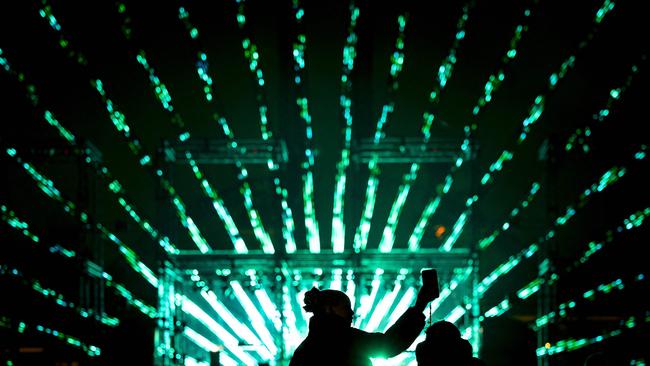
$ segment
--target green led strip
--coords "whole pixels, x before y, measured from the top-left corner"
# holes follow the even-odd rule
[[[292,7],[296,22],[297,34],[292,46],[292,52],[294,63],[294,81],[297,91],[297,96],[296,103],[299,109],[299,113],[300,119],[304,122],[306,131],[306,143],[304,159],[302,163],[303,171],[302,179],[303,183],[303,195],[305,222],[307,241],[309,248],[312,253],[316,253],[320,252],[319,226],[315,214],[313,172],[315,161],[315,157],[313,151],[313,131],[306,93],[304,89],[305,73],[305,61],[306,37],[303,27],[303,20],[305,13],[301,5],[299,0],[292,0]]]
[[[87,309],[68,300],[61,294],[51,289],[43,287],[39,281],[28,278],[21,272],[15,268],[11,268],[5,265],[0,264],[0,276],[14,277],[23,285],[31,289],[48,300],[52,300],[57,305],[64,308],[70,309],[79,315],[80,317],[92,319],[109,327],[116,327],[121,322],[118,318],[109,316],[105,314],[97,314],[91,309]]]
[[[577,260],[573,263],[567,266],[562,272],[566,274],[573,271],[584,264],[597,252],[603,249],[606,243],[611,243],[619,234],[642,226],[648,216],[650,216],[650,207],[643,210],[633,213],[623,221],[623,224],[606,232],[606,240],[602,242],[598,242],[592,241],[588,243],[586,252]],[[518,290],[516,295],[520,300],[525,300],[538,291],[545,280],[542,278],[536,278],[527,285]],[[509,300],[507,296],[500,304],[492,308],[485,313],[483,317],[494,317],[499,316],[510,310],[513,304]],[[555,316],[555,311],[550,315],[538,319],[538,327],[545,325],[548,319]],[[552,285],[561,278],[561,273],[553,273],[549,280],[548,285]],[[598,288],[608,293],[611,286],[601,285]],[[585,298],[593,295],[593,291],[588,291]],[[636,280],[642,280],[645,278],[643,275]],[[565,304],[561,309],[567,306]]]
[[[568,205],[564,213],[560,215],[553,221],[552,228],[548,230],[546,234],[535,242],[516,254],[509,257],[508,260],[500,265],[481,281],[477,288],[478,294],[483,295],[493,284],[496,280],[510,271],[524,260],[529,258],[538,252],[542,244],[555,236],[555,230],[560,227],[566,225],[571,218],[575,215],[578,209],[585,206],[593,195],[603,191],[619,181],[626,174],[627,168],[615,166],[605,172],[598,181],[590,186],[581,193],[577,203]]]
[[[536,350],[536,354],[538,358],[543,357],[550,356],[561,353],[574,351],[591,345],[599,343],[611,338],[625,334],[625,331],[644,326],[650,322],[650,315],[646,314],[643,318],[639,319],[635,317],[631,317],[626,320],[623,327],[591,338],[585,338],[577,339],[571,338],[558,341],[553,344],[547,342],[545,347],[541,347]]]
[[[373,139],[373,144],[378,144],[385,136],[383,129],[394,109],[394,95],[399,86],[398,79],[403,67],[405,56],[404,52],[405,40],[405,30],[408,18],[408,13],[404,13],[399,15],[397,19],[398,28],[398,32],[391,57],[391,64],[389,78],[389,94],[387,102],[383,105],[380,117],[377,122]],[[380,170],[378,166],[378,158],[375,154],[368,163],[368,169],[370,173],[368,180],[360,223],[356,230],[354,240],[354,251],[358,252],[365,249],[367,245],[368,236],[373,215],[376,198],[376,193],[379,182],[379,178]]]
[[[251,345],[263,345],[265,348],[259,353],[264,357],[271,360],[277,352],[277,347],[272,343],[267,345],[260,340],[250,329],[250,328],[238,320],[222,302],[218,299],[216,294],[208,287],[206,282],[202,280],[198,273],[198,270],[191,270],[186,272],[194,284],[201,291],[201,295],[206,302],[210,305],[224,322],[232,329],[237,336],[246,342]]]
[[[85,264],[86,273],[96,278],[106,280],[105,284],[116,292],[116,294],[124,298],[128,304],[135,307],[144,314],[151,318],[156,318],[156,309],[144,303],[143,301],[136,298],[122,285],[114,281],[111,275],[103,271],[100,266],[86,259]],[[29,224],[16,216],[16,214],[5,205],[0,205],[0,210],[2,214],[0,218],[11,227],[19,232],[38,246],[41,242],[37,235],[32,233],[29,229]],[[68,260],[77,257],[77,253],[73,250],[64,247],[58,244],[44,244],[50,253],[56,254]]]
[[[56,129],[60,136],[73,148],[107,185],[108,190],[117,197],[117,201],[129,218],[130,218],[169,254],[176,254],[178,250],[168,237],[161,234],[155,229],[151,225],[148,220],[138,213],[135,206],[127,197],[127,193],[119,181],[115,179],[109,169],[99,161],[83,147],[77,145],[77,139],[75,135],[64,127],[57,119],[51,111],[41,108],[35,86],[27,82],[23,73],[18,72],[13,69],[5,58],[1,62],[5,70],[25,88],[27,98],[31,101],[34,108],[43,110],[43,118],[48,124]],[[0,55],[3,53],[0,48]]]
[[[445,176],[445,183],[441,192],[439,192],[429,200],[409,238],[408,244],[409,250],[415,251],[419,248],[430,218],[435,214],[443,196],[449,192],[453,184],[456,171],[462,166],[470,152],[470,142],[472,133],[478,126],[476,120],[482,108],[489,103],[505,78],[507,65],[516,58],[519,42],[528,28],[527,22],[531,13],[530,9],[524,9],[524,21],[515,27],[515,31],[510,41],[508,49],[501,60],[501,65],[496,73],[489,76],[484,89],[484,93],[479,99],[473,109],[474,122],[468,124],[464,127],[465,137],[460,146],[459,151],[449,173]],[[457,24],[457,29],[454,43],[445,62],[440,69],[445,71],[437,77],[439,81],[430,94],[429,99],[429,110],[423,114],[424,123],[422,129],[425,142],[431,138],[431,129],[436,117],[433,108],[438,102],[440,93],[451,74],[456,57],[457,48],[465,37],[465,23],[468,17],[468,12],[473,3],[463,8],[463,13]],[[446,242],[453,245],[457,237],[461,234],[469,212],[467,210],[455,224],[456,234]]]
[[[215,189],[205,177],[198,165],[193,159],[190,151],[185,151],[188,163],[201,187],[202,192],[210,199],[217,214],[223,223],[237,253],[246,253],[248,250],[245,243],[240,234],[240,233],[223,201]],[[184,128],[184,124],[180,115],[174,111],[171,98],[164,84],[162,83],[147,59],[144,51],[140,49],[135,51],[137,60],[149,77],[150,84],[162,106],[169,114],[172,124],[180,127],[179,136],[179,140],[184,142],[189,140],[191,136],[189,132]],[[207,84],[204,90],[207,99],[212,101],[212,80],[207,74],[207,59],[205,53],[199,53],[200,60],[198,65],[205,65],[205,68],[198,68],[201,79]],[[131,40],[133,32],[130,27],[131,19],[127,13],[126,6],[122,3],[118,2],[118,12],[121,16],[122,20],[122,32],[127,40]],[[266,252],[272,253],[274,249],[269,248],[268,241],[265,241],[263,246]],[[188,15],[181,6],[180,15],[186,18]],[[198,37],[198,29],[197,31],[194,38]],[[185,23],[190,22],[187,19]]]
[[[354,68],[354,62],[357,55],[356,46],[358,39],[356,33],[356,27],[358,18],[360,14],[359,9],[352,0],[349,5],[350,17],[350,22],[348,26],[346,39],[342,54],[341,93],[339,101],[340,111],[346,126],[343,128],[344,144],[341,153],[341,157],[337,164],[337,172],[335,180],[335,188],[333,202],[332,235],[331,240],[334,252],[340,253],[344,252],[345,244],[344,204],[346,181],[346,171],[350,163],[353,115],[351,111],[352,105],[352,100],[350,95],[352,86],[351,74]]]
[[[49,197],[63,205],[64,211],[84,224],[88,224],[90,220],[87,213],[81,211],[77,213],[76,205],[72,202],[63,197],[59,190],[55,187],[53,181],[49,179],[37,171],[32,165],[20,158],[14,148],[8,148],[6,151],[7,155],[16,161],[36,183],[39,189]],[[152,270],[139,260],[137,254],[113,234],[106,229],[102,224],[97,222],[95,225],[104,238],[112,242],[117,245],[119,251],[129,264],[131,268],[148,281],[152,286],[157,287],[158,281]]]
[[[267,118],[268,106],[265,100],[265,81],[263,77],[263,73],[259,63],[260,56],[257,47],[252,41],[250,37],[245,34],[247,30],[246,25],[245,4],[245,0],[236,0],[238,7],[236,20],[243,37],[242,46],[245,58],[248,63],[248,69],[255,76],[257,83],[257,96],[258,108],[260,119],[260,129],[263,140],[267,141],[272,137],[272,133],[268,128],[268,116]],[[291,209],[288,204],[288,193],[287,189],[283,187],[278,172],[279,164],[272,159],[267,162],[267,168],[273,175],[273,180],[276,194],[281,200],[283,224],[282,232],[287,253],[292,253],[296,251],[295,237],[294,234],[295,226]]]
[[[577,299],[565,301],[558,306],[557,309],[537,318],[535,322],[534,330],[554,322],[559,318],[563,318],[567,316],[569,312],[576,308],[581,302],[589,301],[590,302],[595,301],[596,298],[601,296],[624,290],[626,285],[620,277],[615,280],[600,284],[586,291]],[[643,282],[647,279],[645,274],[639,274],[632,279],[632,283],[639,283]]]
[[[457,58],[456,54],[459,47],[466,34],[465,27],[469,16],[469,12],[475,3],[471,2],[463,7],[461,16],[457,22],[453,43],[447,56],[438,69],[437,78],[432,90],[429,94],[427,110],[423,115],[423,120],[421,130],[423,137],[422,145],[424,146],[429,142],[431,135],[431,129],[436,116],[433,111],[438,103],[440,95],[452,75]],[[395,231],[398,225],[398,221],[412,185],[415,181],[420,167],[419,163],[412,163],[409,172],[404,175],[396,198],[392,204],[388,220],[383,232],[379,246],[379,250],[383,252],[388,252],[392,249],[395,238]]]
[[[146,168],[148,172],[152,174],[158,178],[162,188],[168,194],[176,211],[181,223],[187,230],[189,235],[192,240],[202,252],[206,252],[210,249],[207,242],[194,222],[187,214],[184,204],[169,180],[164,177],[164,172],[160,169],[155,169],[152,165],[152,161],[151,156],[143,152],[143,148],[139,139],[132,134],[130,126],[127,124],[125,115],[116,108],[112,100],[108,97],[101,79],[97,79],[91,78],[90,83],[94,90],[99,94],[111,121],[118,132],[120,132],[126,139],[131,151],[139,161],[140,165]],[[48,20],[50,26],[61,40],[58,47],[67,52],[67,56],[72,59],[81,66],[86,67],[87,63],[81,53],[76,51],[71,51],[68,39],[63,32],[62,28],[52,13],[52,9],[46,0],[42,0],[42,7],[38,10],[41,17]],[[179,138],[183,139],[183,134]]]
[[[522,123],[522,130],[517,141],[516,145],[519,146],[525,141],[532,126],[536,124],[543,114],[545,100],[548,94],[556,89],[557,85],[575,65],[576,55],[572,54],[565,59],[558,71],[552,73],[549,77],[549,83],[546,91],[535,98],[529,110],[529,113]],[[481,186],[485,187],[494,182],[494,174],[502,171],[506,163],[510,161],[514,158],[514,152],[506,149],[501,152],[497,159],[490,165],[488,171],[481,177]],[[594,21],[594,25],[585,40],[579,44],[578,51],[584,50],[594,37],[600,22],[597,17]],[[478,201],[479,196],[475,194],[471,198],[467,200],[466,209],[461,215],[471,213],[470,209],[473,204]],[[449,244],[451,245],[445,245],[444,249],[452,247],[460,235],[457,235]],[[610,1],[606,0],[606,4]]]
[[[182,5],[179,9],[178,19],[182,21],[190,37],[192,43],[196,45],[197,52],[196,71],[203,84],[203,90],[206,101],[216,109],[213,88],[214,82],[209,73],[209,65],[206,50],[201,44],[199,36],[200,32],[190,21],[188,12]],[[235,164],[239,170],[238,179],[243,182],[240,191],[244,199],[245,208],[255,236],[260,242],[264,251],[268,253],[274,253],[274,248],[270,238],[264,227],[259,214],[254,205],[250,186],[247,180],[248,174],[246,167],[238,158]],[[195,161],[188,154],[188,159],[196,176],[201,182],[201,187],[210,198],[217,213],[223,222],[230,237],[235,246],[236,252],[245,252],[243,240],[235,223],[221,198],[216,191],[205,178]],[[238,144],[228,124],[227,120],[218,113],[213,113],[212,117],[220,126],[229,141],[229,147],[236,151]]]
[[[565,146],[565,150],[568,152],[579,146],[580,146],[583,152],[587,153],[590,150],[588,141],[592,133],[593,124],[606,122],[611,113],[614,106],[621,101],[624,94],[630,86],[634,78],[639,73],[639,66],[635,65],[632,65],[630,73],[624,83],[620,86],[610,90],[608,99],[605,105],[601,110],[594,114],[591,120],[582,128],[577,128],[569,137]],[[641,61],[645,61],[645,56],[643,56]]]
[[[506,231],[510,228],[512,221],[524,210],[528,207],[537,195],[537,193],[541,187],[539,183],[534,182],[531,188],[528,193],[527,197],[518,204],[510,213],[508,217],[503,224],[498,227],[489,235],[479,240],[478,246],[480,250],[484,250],[488,248],[496,239],[500,234]]]
[[[21,335],[27,331],[32,331],[47,334],[57,339],[63,343],[72,346],[81,350],[90,357],[97,357],[101,355],[101,349],[98,347],[84,342],[77,338],[57,330],[39,324],[35,325],[31,325],[19,320],[13,322],[17,324],[14,329]],[[13,329],[14,327],[9,325],[9,319],[3,316],[0,316],[0,326],[7,328]]]
[[[541,117],[544,111],[545,100],[548,94],[557,88],[557,84],[564,78],[570,70],[574,68],[576,59],[576,54],[570,54],[563,62],[558,70],[550,75],[548,84],[547,91],[536,96],[530,107],[528,116],[522,121],[522,130],[517,141],[517,145],[521,145],[526,139],[531,129]],[[598,26],[613,7],[614,3],[609,0],[605,0],[594,19],[594,23],[591,30],[584,41],[578,44],[578,52],[586,48],[594,37],[598,28]],[[493,175],[498,172],[502,171],[504,164],[513,159],[514,153],[508,150],[504,150],[496,161],[490,166],[489,171],[485,173],[481,180],[481,185],[486,185],[493,182]]]

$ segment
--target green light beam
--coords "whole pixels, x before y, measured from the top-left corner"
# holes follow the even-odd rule
[[[101,279],[105,281],[106,286],[114,290],[115,294],[123,298],[130,305],[134,307],[147,316],[152,319],[157,317],[156,310],[154,307],[146,304],[141,300],[135,297],[122,285],[114,281],[112,276],[104,271],[99,265],[86,259],[84,267],[86,273],[94,278]],[[29,229],[29,224],[16,216],[16,214],[5,205],[0,205],[0,210],[2,214],[0,218],[9,226],[32,241],[36,245],[43,245],[50,253],[58,255],[67,260],[71,260],[77,257],[77,253],[58,244],[43,243],[36,234],[33,234]]]
[[[565,78],[569,71],[575,67],[576,54],[570,54],[560,66],[558,71],[554,72],[549,76],[549,80],[546,91],[536,96],[530,107],[528,116],[523,120],[520,134],[515,146],[520,146],[526,139],[531,129],[543,115],[545,101],[549,93],[555,90],[559,81]],[[489,167],[488,171],[484,173],[481,179],[481,186],[487,186],[493,183],[495,173],[502,172],[507,162],[513,160],[514,156],[514,152],[507,149],[504,149],[499,156]],[[596,25],[600,23],[595,21],[594,26],[588,35],[585,41],[581,42],[578,47],[578,51],[584,50],[594,37],[597,29]],[[471,201],[468,198],[467,208],[470,208],[474,203],[478,201],[478,195],[474,195]]]
[[[98,92],[111,121],[118,132],[122,134],[126,140],[132,153],[138,158],[141,166],[147,168],[147,171],[157,177],[163,189],[169,196],[176,210],[181,223],[187,230],[192,240],[202,252],[207,252],[209,249],[207,242],[194,222],[186,213],[185,206],[168,179],[163,176],[164,172],[160,169],[154,169],[152,166],[151,156],[143,152],[143,148],[139,139],[132,134],[130,126],[126,122],[126,118],[124,114],[116,109],[112,100],[108,97],[101,79],[97,79],[91,78],[90,83],[94,90]],[[87,61],[82,53],[76,51],[71,48],[67,36],[63,33],[62,28],[54,16],[50,5],[44,0],[39,11],[41,17],[48,20],[50,27],[55,33],[59,39],[58,47],[65,52],[66,56],[83,68],[87,67]]]
[[[621,335],[631,329],[644,326],[650,322],[650,316],[646,316],[640,319],[633,317],[628,318],[624,323],[623,327],[613,330],[591,338],[583,338],[577,339],[571,338],[558,341],[554,343],[547,342],[545,347],[541,347],[536,350],[536,354],[538,358],[551,356],[561,353],[574,351],[591,345],[596,344]]]
[[[408,241],[409,250],[416,251],[419,247],[430,219],[436,212],[443,197],[450,191],[454,181],[455,173],[460,169],[470,153],[470,143],[473,131],[477,129],[478,125],[476,121],[482,107],[489,103],[505,78],[508,64],[516,58],[519,42],[528,28],[527,24],[531,11],[527,7],[524,11],[524,20],[516,26],[514,34],[510,41],[508,49],[501,60],[501,65],[496,73],[489,75],[484,92],[475,105],[472,113],[474,121],[464,126],[465,137],[461,144],[454,164],[445,178],[445,183],[443,189],[430,199],[422,213]],[[469,6],[465,6],[462,16],[457,25],[457,35],[463,34],[462,38],[457,37],[447,59],[447,64],[443,64],[445,71],[451,73],[455,60],[456,48],[464,37],[464,23],[468,17]],[[425,122],[422,130],[426,142],[431,137],[430,131],[436,116],[430,107],[431,111],[425,112],[423,116]],[[439,74],[439,84],[430,94],[430,105],[436,105],[439,95],[446,82],[447,78],[441,79]],[[449,243],[454,245],[453,240]]]
[[[463,7],[461,15],[457,22],[453,43],[447,56],[438,69],[437,77],[432,90],[429,94],[427,110],[423,115],[423,120],[421,130],[423,137],[422,147],[424,147],[429,142],[431,135],[431,130],[435,117],[434,108],[438,103],[440,94],[445,87],[452,75],[455,64],[457,60],[456,54],[459,47],[466,34],[465,27],[467,21],[469,17],[469,11],[473,6],[473,1]],[[409,172],[404,175],[396,197],[391,206],[389,217],[383,231],[379,247],[380,252],[390,252],[394,244],[396,230],[402,210],[407,199],[412,184],[416,181],[418,172],[420,167],[419,163],[412,163]]]
[[[624,83],[618,87],[611,89],[605,106],[592,116],[592,118],[584,127],[576,129],[569,137],[565,145],[565,150],[568,152],[579,146],[583,152],[587,153],[590,149],[588,141],[592,134],[592,129],[594,124],[602,124],[608,120],[615,105],[621,102],[625,93],[632,83],[634,77],[638,74],[640,67],[636,65],[632,65],[630,73]],[[644,55],[641,62],[645,62],[646,57]]]
[[[368,332],[375,332],[388,312],[392,306],[398,295],[401,289],[401,284],[399,281],[395,281],[393,290],[389,293],[384,295],[373,311],[370,318],[366,324],[364,330]]]
[[[237,253],[245,253],[248,251],[245,243],[241,237],[240,233],[223,201],[219,196],[217,191],[204,176],[198,165],[192,158],[190,151],[185,151],[188,163],[193,172],[196,179],[200,184],[202,192],[211,201],[212,205],[223,224]],[[189,132],[185,129],[185,125],[179,113],[174,110],[171,97],[167,89],[156,74],[154,69],[146,57],[146,52],[136,47],[133,52],[137,55],[136,59],[148,75],[151,86],[162,106],[169,116],[172,124],[177,127],[179,141],[185,142],[189,140],[191,136]],[[122,32],[127,41],[131,41],[133,32],[130,26],[131,21],[126,11],[126,7],[122,2],[117,2],[118,10],[122,20]],[[269,247],[269,241],[261,241],[263,245],[263,250],[268,253],[274,253],[272,243]],[[212,80],[207,74],[200,72],[204,70],[199,68],[199,76],[211,86]],[[211,97],[211,90],[206,91]],[[204,53],[202,58],[205,59]]]
[[[219,339],[223,342],[225,348],[246,365],[252,366],[257,365],[257,361],[243,350],[240,346],[238,340],[204,311],[196,304],[185,296],[178,295],[176,296],[181,296],[181,307],[182,311],[195,318],[207,328]]]
[[[546,234],[535,242],[514,255],[510,256],[507,261],[501,264],[482,280],[477,288],[479,295],[483,295],[494,283],[498,279],[508,273],[524,260],[529,258],[538,252],[542,244],[555,236],[555,229],[567,224],[570,219],[577,213],[576,208],[580,208],[584,207],[595,193],[600,192],[610,187],[621,179],[625,174],[627,168],[620,168],[615,166],[604,173],[598,181],[585,189],[578,200],[577,204],[571,204],[567,206],[565,213],[560,215],[552,224],[552,228],[548,230]],[[643,223],[644,213],[637,213],[629,217],[632,219],[626,219],[625,228],[629,230]]]
[[[76,337],[67,334],[63,332],[40,324],[34,325],[28,324],[22,321],[14,319],[12,323],[17,323],[16,330],[20,335],[27,331],[31,331],[45,334],[58,340],[62,343],[82,350],[85,354],[92,358],[101,356],[101,348],[85,342]],[[2,318],[9,319],[9,318],[3,316]],[[8,328],[14,328],[12,325]]]
[[[371,284],[371,290],[370,294],[365,295],[361,296],[360,301],[359,300],[360,305],[354,327],[360,329],[363,322],[367,317],[374,304],[381,282],[381,275],[383,274],[383,270],[377,269],[375,273],[374,278]]]
[[[613,229],[608,230],[605,235],[607,239],[603,242],[590,241],[586,246],[587,248],[584,254],[577,260],[570,264],[560,273],[553,273],[548,281],[548,285],[552,285],[561,279],[562,275],[573,271],[588,262],[593,255],[603,249],[606,244],[613,242],[618,235],[625,232],[642,226],[646,218],[650,216],[650,207],[633,213],[623,220],[622,224]],[[531,282],[520,289],[516,293],[516,297],[522,301],[527,299],[540,289],[540,285],[544,282],[544,278],[534,278]],[[511,309],[514,303],[509,300],[510,296],[508,296],[503,301],[492,308],[485,313],[483,317],[495,317],[500,316]],[[603,288],[606,293],[611,290],[611,286],[602,285],[597,288]],[[642,280],[645,278],[642,274],[637,280]]]
[[[272,133],[268,128],[268,116],[267,118],[268,106],[265,100],[265,82],[260,64],[260,55],[256,46],[248,36],[242,34],[243,38],[242,43],[245,58],[248,63],[248,69],[254,76],[257,82],[257,96],[258,108],[260,119],[260,130],[263,140],[266,141],[272,137]],[[273,181],[277,195],[281,200],[281,204],[283,215],[283,237],[285,241],[286,250],[289,254],[295,252],[296,248],[294,231],[295,227],[292,212],[287,201],[288,197],[288,193],[287,189],[283,187],[278,173],[279,167],[278,163],[271,159],[267,163],[268,171],[273,174]],[[237,15],[237,24],[240,32],[245,33],[246,29],[245,0],[235,0],[238,6]]]
[[[411,305],[416,297],[417,293],[414,287],[409,287],[391,313],[385,327],[384,326],[383,332],[387,331],[399,318]]]
[[[92,309],[88,309],[76,304],[71,301],[66,299],[63,295],[50,288],[43,287],[39,280],[28,278],[16,268],[12,268],[6,265],[0,264],[0,276],[13,277],[24,286],[31,289],[46,299],[50,300],[58,306],[71,310],[82,318],[87,319],[92,319],[97,322],[106,326],[114,328],[120,324],[120,318],[109,316],[105,313],[99,314]]]
[[[394,95],[397,90],[399,85],[398,78],[402,70],[405,58],[404,50],[405,42],[405,30],[408,19],[408,13],[404,13],[399,15],[397,19],[398,27],[398,32],[391,57],[391,63],[389,79],[389,94],[387,102],[383,105],[380,117],[377,122],[373,139],[375,145],[379,143],[385,136],[383,129],[394,109]],[[354,251],[358,252],[365,249],[367,245],[368,236],[374,211],[376,196],[376,192],[379,182],[379,178],[380,170],[378,166],[378,156],[374,154],[368,164],[368,170],[371,172],[366,185],[366,190],[360,223],[355,231],[354,246]]]
[[[32,165],[20,158],[15,148],[7,148],[6,152],[8,156],[15,160],[36,183],[37,187],[50,198],[60,203],[67,214],[78,220],[83,224],[88,224],[89,220],[88,213],[81,211],[77,212],[77,207],[75,203],[64,198],[58,189],[54,186],[54,182],[36,170]],[[140,261],[136,253],[113,234],[108,231],[102,224],[97,222],[95,226],[105,238],[116,245],[119,252],[120,252],[131,268],[139,274],[153,286],[157,288],[158,280],[152,270]]]
[[[352,85],[352,81],[350,76],[354,67],[354,62],[357,55],[356,46],[358,39],[356,33],[356,27],[358,18],[360,14],[359,8],[355,5],[354,0],[351,0],[349,5],[350,17],[345,44],[343,48],[341,82],[341,92],[339,103],[342,117],[345,122],[345,126],[342,132],[344,137],[344,144],[341,153],[341,157],[336,166],[337,170],[335,181],[335,188],[333,201],[332,235],[331,240],[335,254],[344,252],[345,246],[344,200],[347,179],[346,172],[350,162],[353,117],[351,112],[352,104],[351,94]]]
[[[250,318],[250,322],[259,337],[267,348],[277,351],[274,340],[266,326],[264,319],[246,292],[238,281],[232,280],[234,281],[230,281],[230,285],[236,297]]]
[[[319,226],[315,214],[314,192],[313,171],[315,162],[315,158],[313,152],[313,139],[312,118],[309,111],[308,100],[304,89],[305,69],[306,36],[304,32],[303,20],[305,12],[299,0],[292,0],[292,7],[296,23],[296,29],[297,33],[292,46],[292,54],[294,62],[294,81],[297,91],[296,105],[298,106],[300,119],[304,122],[306,131],[306,145],[302,164],[303,172],[302,176],[303,186],[303,195],[305,222],[307,236],[306,240],[312,253],[316,253],[320,252]]]
[[[550,323],[553,323],[560,318],[567,317],[570,312],[577,308],[579,304],[586,302],[592,302],[596,300],[596,298],[616,292],[622,291],[627,287],[621,278],[617,278],[611,281],[600,284],[584,292],[579,298],[566,301],[557,306],[556,310],[554,310],[537,318],[533,329],[537,330],[541,327],[545,326]],[[640,283],[646,280],[646,274],[638,274],[632,279],[632,283]]]
[[[202,290],[201,295],[206,302],[212,307],[219,316],[236,334],[250,345],[255,346],[262,346],[263,348],[259,352],[264,359],[273,359],[276,352],[277,352],[277,348],[269,349],[253,334],[251,330],[239,321],[217,298],[213,291],[209,290]]]
[[[503,224],[499,226],[489,235],[479,240],[479,250],[484,250],[488,248],[498,237],[502,233],[509,230],[512,221],[525,209],[529,206],[536,196],[541,186],[538,182],[533,182],[532,186],[528,193],[527,197],[523,200],[514,208],[513,208],[508,217]]]
[[[271,253],[275,250],[258,212],[255,207],[252,196],[252,192],[248,180],[248,172],[245,165],[241,160],[237,158],[236,165],[239,170],[238,179],[241,183],[240,192],[244,200],[244,205],[255,236],[262,245],[262,249],[267,253]],[[198,76],[204,84],[203,89],[206,101],[216,110],[216,107],[212,89],[213,85],[213,80],[209,72],[209,65],[207,55],[204,48],[200,45],[199,30],[189,21],[189,14],[185,8],[181,6],[179,9],[179,18],[184,24],[186,29],[197,49],[197,60],[196,67]],[[229,146],[231,150],[236,151],[238,144],[226,118],[215,112],[212,116],[213,121],[219,125],[229,142]],[[237,235],[234,240],[239,236],[238,230],[222,202],[221,199],[214,201],[213,207],[224,215],[223,219],[227,224],[227,229],[234,236],[237,229]],[[283,228],[283,235],[287,243],[287,251],[290,252],[295,245],[287,236]],[[285,227],[293,227],[292,221],[288,220],[286,213],[283,212],[283,221],[285,221]],[[215,192],[213,188],[210,187],[211,192]]]

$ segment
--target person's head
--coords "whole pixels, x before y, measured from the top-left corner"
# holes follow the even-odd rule
[[[442,320],[432,324],[427,328],[426,333],[428,339],[451,339],[460,338],[461,334],[459,330],[453,323],[446,321]]]
[[[338,316],[351,324],[353,318],[354,312],[351,308],[351,304],[350,300],[344,292],[329,289],[320,291],[316,288],[313,288],[306,292],[304,300],[305,306],[303,307],[305,311],[313,313],[316,316],[326,314],[334,315]]]
[[[427,338],[416,347],[416,357],[419,366],[436,365],[444,366],[445,365],[469,365],[472,359],[472,348],[469,342],[461,337],[460,332],[456,326],[449,322],[445,321],[441,321],[433,324],[426,330]]]

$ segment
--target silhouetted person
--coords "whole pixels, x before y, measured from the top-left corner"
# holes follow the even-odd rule
[[[296,350],[289,366],[318,365],[352,366],[361,365],[371,365],[370,357],[392,357],[406,350],[418,336],[424,327],[425,319],[423,312],[427,304],[432,300],[435,295],[429,292],[420,290],[415,306],[410,308],[384,333],[370,333],[351,327],[354,313],[351,307],[350,301],[345,293],[335,290],[326,290],[320,291],[314,288],[305,294],[305,310],[314,314],[309,323],[309,332],[307,337]]]
[[[462,338],[459,329],[453,324],[446,321],[440,321],[431,325],[426,332],[426,339],[416,347],[416,358],[419,366],[476,366],[485,364],[478,359],[474,358],[471,344],[466,340]]]

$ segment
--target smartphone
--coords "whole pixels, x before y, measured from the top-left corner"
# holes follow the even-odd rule
[[[439,298],[439,288],[437,272],[435,269],[423,269],[421,272],[422,288],[432,292],[434,294],[434,298]]]

